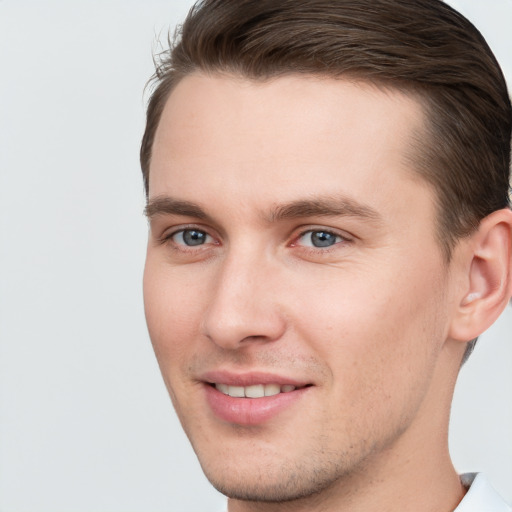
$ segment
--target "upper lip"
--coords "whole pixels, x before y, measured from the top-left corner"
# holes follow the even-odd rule
[[[291,385],[295,387],[303,387],[311,383],[310,382],[272,373],[256,371],[241,373],[219,370],[204,372],[200,377],[201,380],[210,384],[224,384],[232,386],[249,386],[259,384],[268,384]]]

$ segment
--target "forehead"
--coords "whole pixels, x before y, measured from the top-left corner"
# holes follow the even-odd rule
[[[412,169],[413,141],[422,130],[423,114],[420,103],[399,91],[383,89],[364,83],[338,79],[291,75],[261,82],[229,76],[208,76],[198,73],[187,76],[178,84],[166,103],[155,137],[150,173],[149,198],[167,194],[194,201],[211,201],[211,196],[256,200],[272,202],[290,201],[307,193],[325,195],[336,193],[363,198],[373,204],[386,191],[391,194],[400,186],[426,186]]]

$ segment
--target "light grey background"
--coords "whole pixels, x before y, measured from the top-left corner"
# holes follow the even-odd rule
[[[144,322],[141,287],[146,227],[142,214],[144,202],[138,160],[138,148],[143,126],[144,109],[143,86],[152,72],[152,53],[158,34],[166,39],[166,30],[184,17],[191,2],[174,0],[60,0],[2,0],[0,4],[0,512],[102,512],[213,511],[221,509],[224,500],[206,482],[173,413],[150,346]],[[496,325],[482,337],[472,359],[462,371],[453,409],[451,440],[453,456],[458,470],[484,470],[498,490],[512,502],[512,311],[510,307]],[[484,32],[512,83],[512,0],[452,0]]]

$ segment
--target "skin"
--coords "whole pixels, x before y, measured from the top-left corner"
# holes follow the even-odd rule
[[[207,76],[197,73],[184,78],[169,97],[157,132],[150,171],[149,202],[150,231],[144,280],[145,308],[150,335],[166,386],[184,428],[210,481],[230,498],[229,512],[332,510],[366,511],[406,510],[446,512],[454,510],[464,493],[448,454],[447,433],[450,402],[465,343],[449,337],[461,298],[468,288],[466,245],[456,248],[450,265],[445,260],[435,234],[434,192],[417,175],[411,165],[411,134],[421,132],[424,117],[419,103],[401,93],[343,80],[288,76],[261,83],[228,76]],[[310,385],[290,406],[258,425],[242,425],[218,419],[207,402],[203,377],[214,370],[240,375],[255,371],[280,375]],[[182,234],[193,228],[204,234],[203,244],[188,246]],[[331,232],[328,247],[313,247],[312,232]],[[306,211],[303,203],[313,201],[322,207]]]

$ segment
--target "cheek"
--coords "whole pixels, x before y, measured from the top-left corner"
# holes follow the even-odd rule
[[[426,281],[407,284],[407,280],[395,280],[392,286],[385,289],[385,280],[373,280],[371,285],[362,279],[352,282],[345,278],[343,289],[334,287],[331,293],[310,295],[309,307],[303,307],[297,318],[301,331],[300,336],[307,341],[318,359],[326,362],[331,374],[329,386],[332,398],[324,411],[327,425],[337,425],[338,432],[332,434],[340,437],[339,428],[344,429],[344,438],[359,439],[362,433],[382,433],[382,442],[410,424],[419,409],[431,382],[437,354],[441,347],[442,333],[435,318],[441,308],[441,298],[434,287]]]
[[[432,365],[444,339],[445,329],[442,289],[442,283],[437,283],[430,277],[436,273],[408,271],[394,272],[390,269],[381,268],[376,272],[341,273],[333,276],[328,285],[314,286],[318,279],[306,279],[301,281],[301,290],[295,289],[294,296],[299,297],[307,293],[308,301],[295,301],[294,317],[302,338],[309,340],[319,358],[329,363],[333,372],[342,376],[336,380],[356,392],[357,388],[370,390],[378,386],[393,388],[414,381],[414,373],[420,379],[431,371]]]
[[[186,355],[191,346],[190,342],[199,330],[202,307],[200,298],[204,296],[198,288],[195,282],[183,277],[182,273],[175,271],[167,265],[156,262],[148,255],[145,268],[143,285],[145,313],[150,337],[160,366],[179,363]]]

